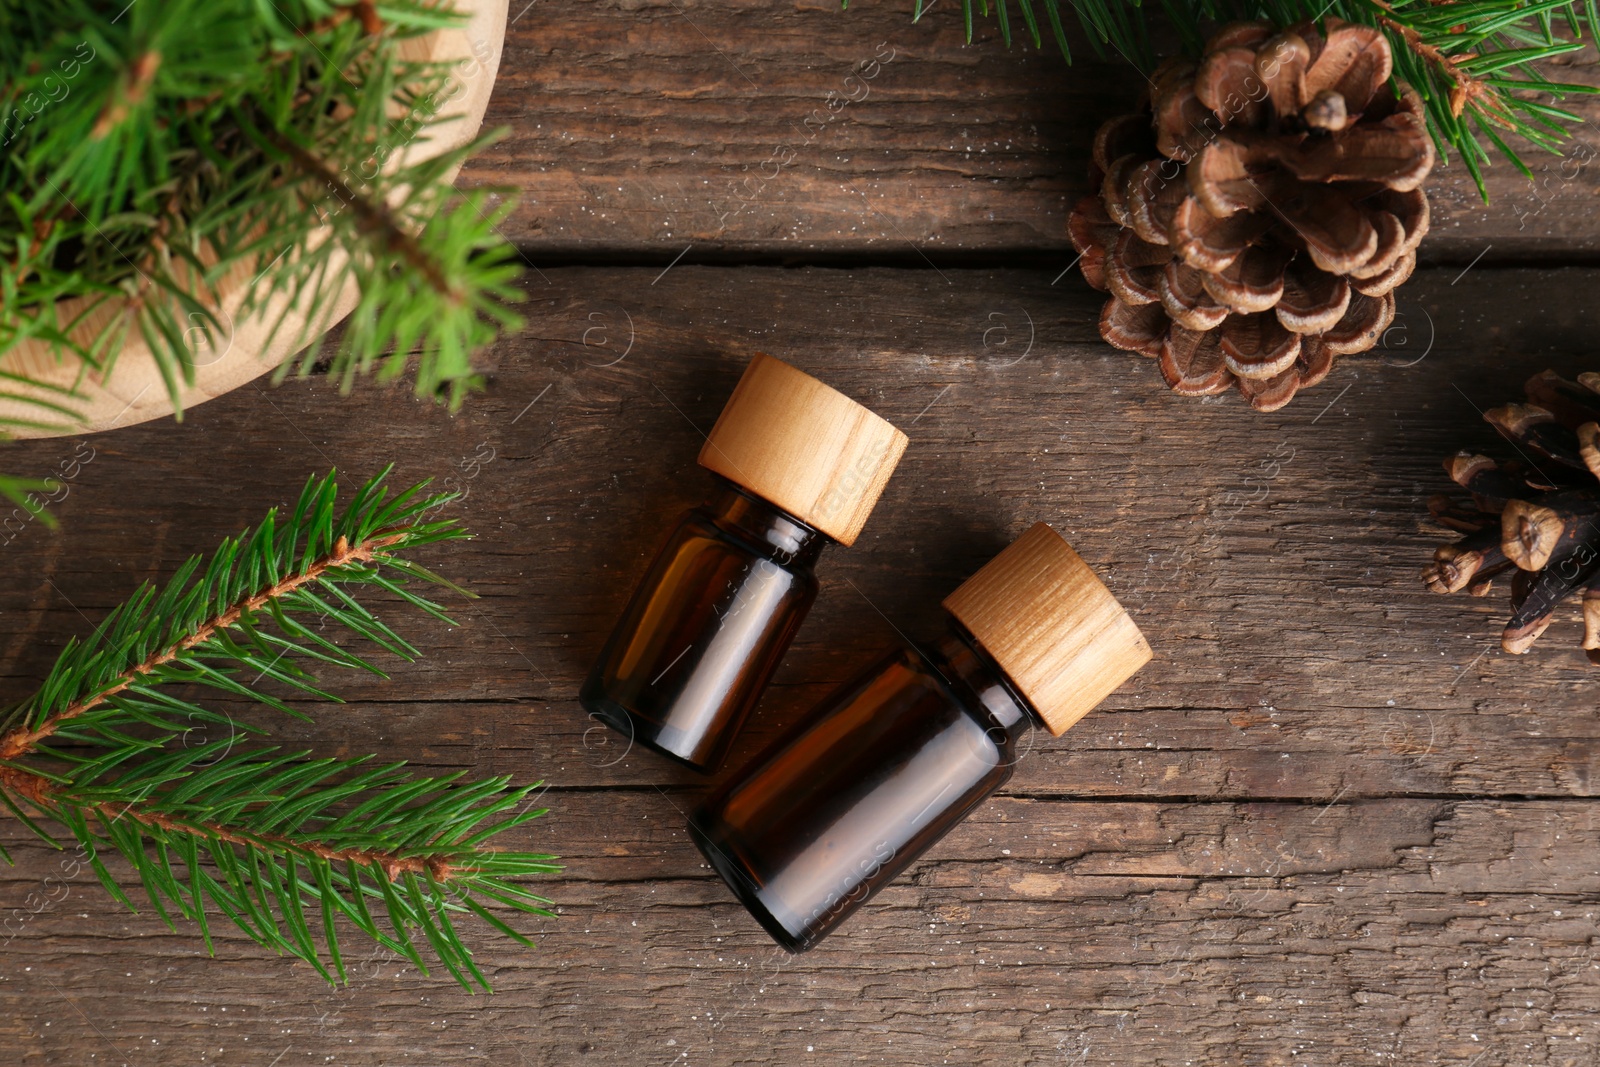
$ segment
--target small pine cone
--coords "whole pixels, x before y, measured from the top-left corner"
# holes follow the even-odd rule
[[[1547,370],[1526,382],[1527,404],[1512,404],[1485,412],[1484,418],[1515,446],[1522,458],[1505,462],[1463,452],[1445,462],[1449,477],[1472,494],[1472,502],[1464,506],[1443,497],[1429,503],[1435,521],[1464,534],[1458,541],[1440,546],[1421,576],[1431,591],[1448,593],[1465,589],[1481,597],[1496,576],[1510,572],[1513,612],[1501,639],[1505,651],[1524,654],[1550,623],[1557,605],[1581,589],[1588,661],[1600,666],[1600,374],[1584,373],[1573,383]]]
[[[1098,189],[1073,210],[1068,227],[1086,281],[1111,295],[1102,312],[1099,332],[1111,345],[1157,358],[1167,385],[1182,395],[1206,395],[1237,387],[1257,410],[1273,411],[1328,374],[1336,357],[1371,349],[1394,319],[1393,290],[1409,277],[1429,221],[1429,203],[1421,187],[1435,160],[1419,97],[1410,88],[1391,88],[1392,55],[1387,40],[1374,28],[1327,18],[1325,36],[1308,22],[1276,34],[1267,22],[1233,23],[1210,40],[1198,64],[1170,61],[1156,72],[1145,109],[1105,122],[1094,138],[1091,180]]]

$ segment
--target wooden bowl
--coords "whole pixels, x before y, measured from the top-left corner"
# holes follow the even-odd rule
[[[156,363],[138,332],[131,330],[108,375],[83,376],[80,359],[42,342],[24,342],[0,358],[0,371],[68,389],[77,383],[81,399],[68,402],[80,411],[83,421],[45,429],[21,429],[12,432],[18,438],[41,438],[108,430],[172,414],[175,409]],[[194,381],[180,388],[181,409],[191,408],[257,378],[294,354],[296,337],[316,337],[347,316],[357,303],[358,291],[352,283],[330,302],[316,323],[291,307],[272,340],[267,339],[268,327],[291,301],[277,296],[248,318],[240,320],[235,314],[257,272],[246,263],[223,279],[217,317],[223,327],[206,347],[196,350]],[[456,0],[469,19],[459,27],[403,41],[400,48],[407,58],[457,62],[454,78],[459,86],[442,109],[444,118],[430,128],[430,139],[406,146],[396,160],[414,160],[461,146],[477,136],[499,66],[506,28],[509,0]],[[80,324],[73,337],[87,340],[124,311],[125,301],[108,300]],[[13,399],[0,400],[0,416],[40,420],[40,409]],[[7,385],[8,391],[57,398],[16,381]],[[90,297],[62,304],[62,321],[70,321],[74,302],[81,308]],[[204,345],[203,334],[197,328],[193,334]]]

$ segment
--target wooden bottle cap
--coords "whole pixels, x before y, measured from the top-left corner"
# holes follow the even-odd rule
[[[942,603],[1007,674],[1056,736],[1061,734],[1141,668],[1153,654],[1136,624],[1088,565],[1051,527],[1040,521],[949,595]]]
[[[907,436],[878,415],[809,375],[769,355],[755,355],[700,451],[699,464],[733,481],[844,545],[853,544],[906,447]]]

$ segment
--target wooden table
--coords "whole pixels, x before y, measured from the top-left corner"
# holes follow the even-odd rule
[[[320,707],[296,744],[548,781],[551,812],[521,837],[568,865],[542,887],[560,905],[531,950],[472,929],[496,996],[473,998],[378,954],[358,961],[348,988],[327,989],[308,968],[225,934],[209,959],[194,931],[123,911],[84,873],[64,900],[28,911],[57,858],[7,821],[0,1027],[9,1062],[27,1064],[909,1064],[1594,1064],[1600,1056],[1598,675],[1584,662],[1574,608],[1523,658],[1498,650],[1505,600],[1430,596],[1416,578],[1436,539],[1418,529],[1447,454],[1497,446],[1477,411],[1514,399],[1531,372],[1593,370],[1596,170],[1587,147],[1538,161],[1536,187],[1497,164],[1486,208],[1457,164],[1432,180],[1436,224],[1385,351],[1343,363],[1326,383],[1274,416],[1254,415],[1232,396],[1196,402],[1167,394],[1151,362],[1106,348],[1092,327],[1099,300],[1075,275],[1063,228],[1092,129],[1137,89],[1127,68],[1004,49],[989,28],[968,48],[949,0],[914,26],[904,5],[675,0],[665,5],[532,3],[513,23],[490,116],[511,134],[462,177],[525,190],[506,232],[528,255],[528,330],[493,349],[491,388],[454,419],[397,391],[366,387],[343,399],[324,381],[246,388],[171,422],[7,449],[7,470],[43,476],[92,449],[57,511],[64,529],[10,528],[0,610],[0,668],[14,697],[27,693],[63,644],[133,589],[293,496],[308,473],[337,465],[354,480],[395,459],[401,480],[434,476],[468,491],[459,513],[480,537],[429,562],[483,594],[457,606],[459,627],[407,623],[428,658],[381,681],[339,677],[348,705]],[[939,597],[1035,519],[1058,525],[1137,615],[1158,653],[1148,668],[1062,739],[1039,737],[1009,786],[838,934],[800,958],[777,950],[700,860],[681,823],[706,782],[646,752],[623,752],[575,703],[579,681],[669,520],[707,488],[694,456],[747,356],[777,353],[868,402],[909,432],[912,446],[859,544],[823,561],[821,598],[733,758],[741,761],[897,635],[932,636]]]

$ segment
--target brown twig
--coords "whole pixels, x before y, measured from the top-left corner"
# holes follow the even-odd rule
[[[444,275],[438,264],[427,254],[415,237],[393,217],[386,204],[357,193],[323,160],[278,131],[269,129],[265,136],[271,145],[289,156],[299,170],[308,177],[320,182],[344,205],[352,209],[362,232],[378,239],[386,251],[403,259],[426,277],[430,285],[457,305],[465,300],[464,293]]]
[[[19,288],[24,284],[31,270],[31,261],[41,250],[53,231],[57,221],[56,218],[35,219],[33,227],[33,236],[25,257],[19,257],[17,278],[14,284]]]
[[[317,843],[293,839],[277,834],[247,834],[210,822],[189,822],[159,813],[142,810],[130,804],[91,804],[84,807],[110,822],[125,818],[149,827],[211,838],[232,844],[286,850],[332,862],[349,862],[380,868],[391,882],[406,874],[426,874],[438,881],[446,880],[458,871],[441,858],[426,856],[406,856],[390,850],[348,848],[338,849]],[[45,813],[51,813],[61,802],[56,790],[45,778],[18,767],[0,766],[0,786]]]
[[[354,5],[339,8],[332,14],[314,22],[309,26],[297,31],[303,36],[323,32],[355,18],[361,23],[363,32],[370,36],[376,36],[385,29],[385,24],[371,0],[359,0]]]
[[[1459,60],[1475,58],[1476,53],[1464,53],[1458,56],[1449,56],[1423,39],[1419,32],[1389,16],[1380,14],[1377,18],[1378,22],[1399,35],[1409,49],[1420,58],[1438,68],[1451,82],[1449,101],[1452,116],[1459,119],[1469,102],[1478,103],[1489,117],[1504,127],[1515,128],[1496,96],[1495,91],[1482,81],[1459,67]],[[1372,0],[1373,5],[1393,15],[1393,8],[1382,0]]]
[[[125,72],[125,87],[105,105],[90,132],[91,139],[100,140],[127,117],[133,106],[143,101],[153,84],[162,62],[162,54],[153,50],[144,52],[135,57]]]
[[[408,532],[404,530],[375,536],[353,546],[341,535],[329,554],[315,561],[303,572],[291,576],[231,607],[173,645],[154,651],[141,663],[122,672],[112,684],[71,704],[47,717],[35,730],[18,726],[0,738],[0,759],[14,760],[30,752],[39,742],[55,733],[62,723],[93,709],[129,686],[136,679],[237,623],[242,617],[314,580],[331,568],[354,562],[370,561],[374,552],[400,541]]]

